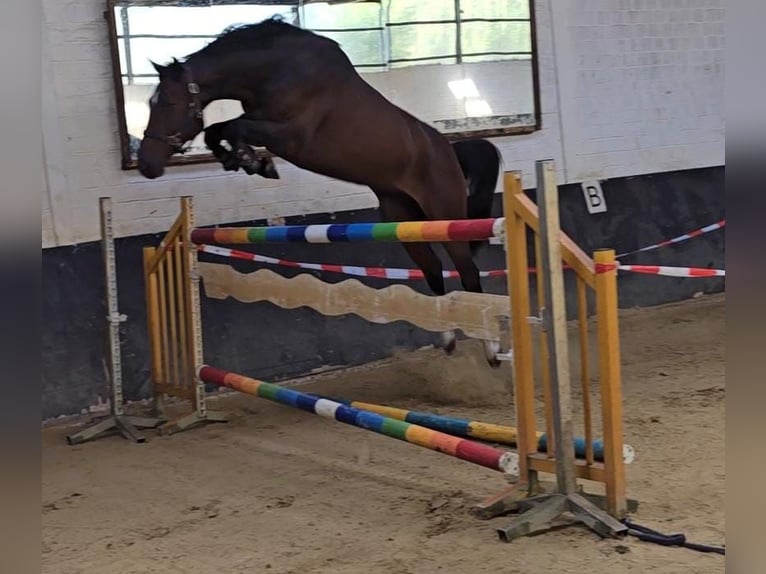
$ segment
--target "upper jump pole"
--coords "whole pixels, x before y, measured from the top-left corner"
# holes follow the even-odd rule
[[[196,244],[254,244],[291,242],[303,243],[364,242],[458,242],[487,240],[491,238],[502,237],[504,228],[504,218],[398,222],[300,225],[250,227],[228,227],[197,229],[192,230],[190,236],[191,241]]]

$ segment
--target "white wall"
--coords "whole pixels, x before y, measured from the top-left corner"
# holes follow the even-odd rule
[[[554,31],[564,147],[564,157],[567,181],[576,182],[586,179],[607,178],[724,164],[724,0],[581,0],[577,2],[553,2]]]
[[[537,0],[537,23],[543,129],[533,134],[492,139],[503,152],[506,168],[523,170],[526,186],[534,186],[534,160],[554,158],[562,183],[724,164],[723,100],[724,0],[580,0],[576,2]],[[97,197],[107,195],[113,197],[116,234],[123,236],[165,231],[176,216],[178,195],[194,195],[198,225],[299,214],[376,207],[376,199],[368,189],[308,173],[279,161],[281,181],[226,173],[217,165],[170,168],[164,177],[150,182],[136,172],[120,170],[120,152],[103,0],[43,0],[43,125],[48,188],[43,196],[43,247],[74,244],[99,238]]]

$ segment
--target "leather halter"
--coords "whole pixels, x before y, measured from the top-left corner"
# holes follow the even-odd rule
[[[189,107],[185,121],[203,119],[203,108],[200,99],[200,90],[199,86],[193,79],[190,69],[185,64],[183,67],[183,80],[186,84],[187,90],[191,96],[191,100],[188,105]],[[183,154],[188,149],[184,147],[186,140],[182,139],[181,130],[167,136],[155,133],[148,129],[144,131],[144,138],[157,140],[167,144],[172,148],[173,152]]]

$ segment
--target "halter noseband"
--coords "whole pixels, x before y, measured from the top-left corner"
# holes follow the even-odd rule
[[[194,81],[190,70],[185,64],[183,67],[183,81],[185,81],[188,92],[191,96],[188,113],[186,120],[199,119],[203,119],[203,108],[199,97],[200,91],[199,85]],[[167,136],[155,133],[147,129],[144,133],[144,138],[157,140],[167,144],[172,148],[173,152],[183,154],[186,150],[184,144],[186,140],[182,139],[181,130],[175,133]]]

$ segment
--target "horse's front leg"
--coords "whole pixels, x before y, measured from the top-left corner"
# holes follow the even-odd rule
[[[232,147],[232,153],[236,160],[238,166],[242,167],[244,171],[250,175],[256,174],[266,178],[276,179],[280,178],[272,158],[258,158],[256,151],[251,146],[262,147],[261,138],[258,132],[251,129],[250,121],[244,115],[227,123],[221,130],[221,137],[230,143]]]
[[[236,121],[236,119],[217,123],[208,126],[205,130],[204,140],[207,147],[211,150],[213,154],[222,164],[226,171],[237,171],[241,165],[235,153],[236,147],[236,142],[233,142],[226,137],[226,132],[232,122]],[[232,151],[228,150],[220,144],[225,138],[232,147]]]

